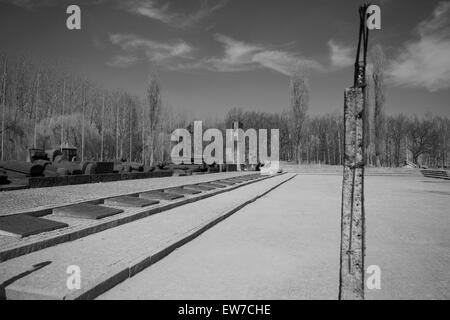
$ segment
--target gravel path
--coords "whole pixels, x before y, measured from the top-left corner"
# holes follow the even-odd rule
[[[76,185],[42,188],[36,188],[4,192],[0,192],[0,216],[15,213],[19,213],[31,209],[45,209],[50,207],[105,197],[111,197],[127,193],[140,192],[150,190],[203,182],[231,177],[238,175],[251,174],[255,172],[225,172],[221,173],[186,176],[142,179],[90,184]]]

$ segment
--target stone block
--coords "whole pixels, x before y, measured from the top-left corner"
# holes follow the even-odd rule
[[[231,181],[227,179],[225,180],[218,180],[217,182],[221,184],[229,185],[233,185],[239,182],[235,181]]]
[[[185,189],[197,191],[201,191],[199,192],[205,191],[209,191],[217,189],[211,186],[206,186],[198,185],[193,184],[195,185],[187,185],[182,187]]]
[[[170,188],[164,189],[164,192],[177,194],[188,195],[192,195],[201,193],[202,192],[198,190],[186,189],[182,187],[179,187],[175,188]]]
[[[209,185],[210,185],[214,187],[221,188],[226,188],[227,186],[226,184],[222,184],[218,182],[214,181],[215,182],[209,182],[204,184]]]
[[[104,200],[104,204],[107,205],[117,206],[124,207],[144,207],[157,204],[160,202],[157,200],[153,200],[130,196],[120,196],[118,197],[110,198]]]
[[[86,203],[81,203],[83,204],[78,204],[61,207],[53,209],[53,214],[57,216],[61,216],[68,217],[86,219],[100,219],[117,214],[124,211],[120,209],[111,208],[99,205],[92,204]]]
[[[173,200],[178,199],[184,197],[182,194],[178,194],[168,193],[158,190],[156,190],[154,191],[144,192],[139,194],[139,197],[146,199],[155,200]]]
[[[24,214],[15,214],[17,215],[12,215],[0,217],[0,234],[10,236],[24,237],[54,230],[66,227],[69,225],[59,222],[46,219],[40,218],[35,217]]]

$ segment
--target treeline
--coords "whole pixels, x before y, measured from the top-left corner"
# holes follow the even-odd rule
[[[305,115],[300,138],[300,149],[296,145],[296,140],[292,138],[295,133],[292,129],[292,113],[287,110],[281,114],[274,114],[244,110],[236,108],[227,113],[225,123],[227,128],[231,128],[234,121],[238,121],[244,129],[252,128],[257,129],[280,129],[280,160],[296,162],[304,164],[320,164],[341,165],[343,161],[343,112],[339,112],[318,116]],[[431,167],[449,166],[450,128],[450,119],[429,114],[422,118],[415,116],[409,117],[401,114],[394,116],[385,116],[386,129],[383,133],[383,140],[381,144],[379,157],[382,166],[396,167],[403,166],[406,161]],[[373,120],[369,118],[366,136],[366,158],[369,166],[377,166],[377,157],[375,151]]]
[[[43,149],[58,148],[61,144],[75,146],[80,159],[99,160],[113,160],[122,159],[150,163],[168,160],[170,153],[170,134],[174,128],[187,125],[187,120],[183,119],[167,107],[163,107],[160,94],[160,86],[156,75],[150,75],[146,97],[141,98],[120,90],[109,91],[104,89],[84,76],[75,74],[53,64],[33,60],[25,56],[11,58],[4,55],[0,57],[2,68],[0,72],[1,77],[0,94],[2,125],[0,132],[2,139],[1,160],[17,159],[26,161],[30,147]]]
[[[371,50],[366,75],[365,135],[364,140],[366,161],[368,165],[396,167],[411,164],[432,167],[448,167],[449,163],[448,158],[450,143],[450,120],[446,117],[439,117],[427,114],[423,117],[399,115],[393,116],[387,116],[385,110],[386,101],[384,76],[386,60],[382,47],[376,44]],[[225,121],[229,127],[234,120],[238,120],[246,128],[280,128],[280,156],[281,160],[310,164],[320,164],[339,165],[343,163],[343,150],[344,138],[343,111],[319,116],[312,116],[308,115],[310,91],[307,66],[299,65],[294,71],[289,83],[290,105],[282,114],[270,114],[254,112],[245,112],[239,109],[234,109],[229,112]]]
[[[77,147],[79,158],[89,160],[116,160],[123,159],[151,164],[170,160],[171,143],[170,135],[177,128],[191,128],[192,120],[187,113],[177,112],[163,103],[158,78],[154,73],[149,76],[146,97],[138,97],[121,90],[106,90],[82,75],[75,74],[53,64],[34,61],[24,56],[11,58],[1,55],[0,86],[2,147],[0,151],[2,160],[26,160],[29,148],[49,149],[65,144]],[[314,117],[308,114],[310,89],[308,83],[308,71],[300,66],[291,78],[289,89],[291,104],[281,113],[266,113],[233,108],[228,112],[223,120],[205,121],[203,127],[224,129],[233,127],[233,123],[237,120],[243,129],[280,129],[280,160],[311,164],[343,164],[343,111]],[[368,88],[369,102],[366,107],[366,157],[369,165],[388,166],[401,166],[407,161],[432,167],[448,166],[450,131],[450,122],[448,118],[438,117],[429,114],[422,118],[400,115],[387,117],[384,113],[384,98],[381,62],[369,77]]]

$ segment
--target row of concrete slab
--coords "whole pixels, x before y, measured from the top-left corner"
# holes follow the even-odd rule
[[[59,221],[83,220],[92,223],[121,219],[127,216],[140,215],[138,212],[151,211],[164,207],[163,213],[158,214],[142,215],[139,220],[135,220],[80,238],[16,257],[0,263],[0,299],[93,299],[120,283],[135,275],[161,260],[175,250],[199,236],[203,233],[249,204],[266,195],[279,186],[293,178],[291,174],[269,176],[241,177],[199,184],[159,190],[151,193],[150,200],[140,196],[143,192],[135,198],[154,201],[161,201],[160,205],[148,206],[141,209],[123,207],[124,213],[99,219],[73,218],[60,217]],[[182,197],[172,200],[154,199],[163,195]],[[76,286],[73,280],[75,275],[78,279]]]
[[[252,174],[250,175],[240,176],[226,179],[203,183],[188,185],[158,190],[153,190],[133,195],[127,195],[104,199],[98,203],[86,202],[53,208],[52,212],[52,216],[57,217],[67,217],[79,219],[93,219],[97,220],[112,216],[124,212],[124,208],[142,208],[156,205],[163,201],[171,201],[205,192],[223,188],[262,177],[258,174]],[[24,237],[68,227],[67,223],[52,220],[41,217],[36,217],[31,214],[24,213],[0,217],[0,235],[19,237]]]

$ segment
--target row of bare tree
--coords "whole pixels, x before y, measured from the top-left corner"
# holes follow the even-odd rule
[[[171,142],[170,135],[177,128],[189,128],[192,119],[162,103],[160,86],[157,76],[153,73],[149,78],[146,97],[142,99],[120,90],[110,91],[103,89],[85,77],[75,75],[54,64],[46,64],[41,61],[37,62],[24,56],[12,58],[1,56],[2,68],[0,99],[1,103],[1,160],[17,159],[26,160],[29,147],[46,149],[68,144],[77,147],[80,159],[115,160],[124,159],[152,164],[163,161],[170,161]],[[366,153],[369,165],[401,166],[406,160],[430,166],[448,166],[450,131],[450,119],[428,115],[423,118],[403,116],[385,116],[384,111],[385,102],[383,72],[384,56],[380,47],[373,50],[373,65],[367,85],[368,101],[374,100],[372,113],[371,102],[366,105]],[[223,120],[204,121],[204,129],[211,127],[222,129],[230,128],[237,120],[243,128],[266,129],[280,129],[280,159],[300,163],[342,164],[343,150],[343,115],[339,112],[314,117],[307,114],[310,92],[307,69],[299,66],[290,80],[289,90],[291,99],[291,106],[281,113],[265,113],[234,108],[229,111]]]
[[[435,167],[441,166],[448,167],[448,161],[450,130],[450,123],[448,117],[433,117],[430,113],[421,119],[416,116],[409,117],[402,114],[395,116],[386,116],[385,111],[386,98],[384,77],[386,60],[382,47],[377,45],[372,48],[370,56],[370,62],[367,68],[365,119],[365,146],[366,158],[369,165],[378,166],[401,166],[406,162]],[[309,104],[310,89],[308,83],[308,73],[305,67],[300,66],[295,71],[290,81],[290,90],[291,104],[290,108],[284,115],[287,127],[284,133],[287,137],[279,137],[284,142],[282,154],[285,160],[310,163],[342,164],[343,128],[343,114],[336,113],[314,117],[309,117],[307,113]]]
[[[26,160],[29,148],[39,148],[43,149],[56,148],[66,144],[78,147],[78,158],[99,160],[128,159],[134,161],[143,161],[148,164],[153,163],[158,152],[160,160],[167,156],[169,145],[167,137],[177,120],[169,109],[163,110],[162,106],[159,82],[155,74],[150,75],[146,98],[142,99],[120,90],[110,91],[103,89],[85,77],[70,73],[54,65],[35,61],[24,56],[10,58],[2,55],[2,76],[0,100],[2,109],[1,150],[1,160],[15,159]]]
[[[296,132],[291,130],[293,120],[291,112],[286,111],[281,114],[273,114],[250,111],[245,111],[241,109],[232,109],[227,115],[225,122],[230,129],[234,121],[238,121],[245,128],[276,128],[280,130],[280,159],[305,164],[320,164],[341,165],[343,161],[343,115],[339,112],[313,117],[306,115],[303,121],[299,145],[292,137]],[[431,167],[449,166],[450,143],[450,119],[429,114],[422,118],[416,116],[410,117],[401,114],[394,116],[385,116],[387,130],[383,136],[378,157],[379,165],[375,155],[375,147],[373,143],[366,146],[366,152],[368,165],[374,166],[378,165],[393,167],[403,166],[406,161]]]

